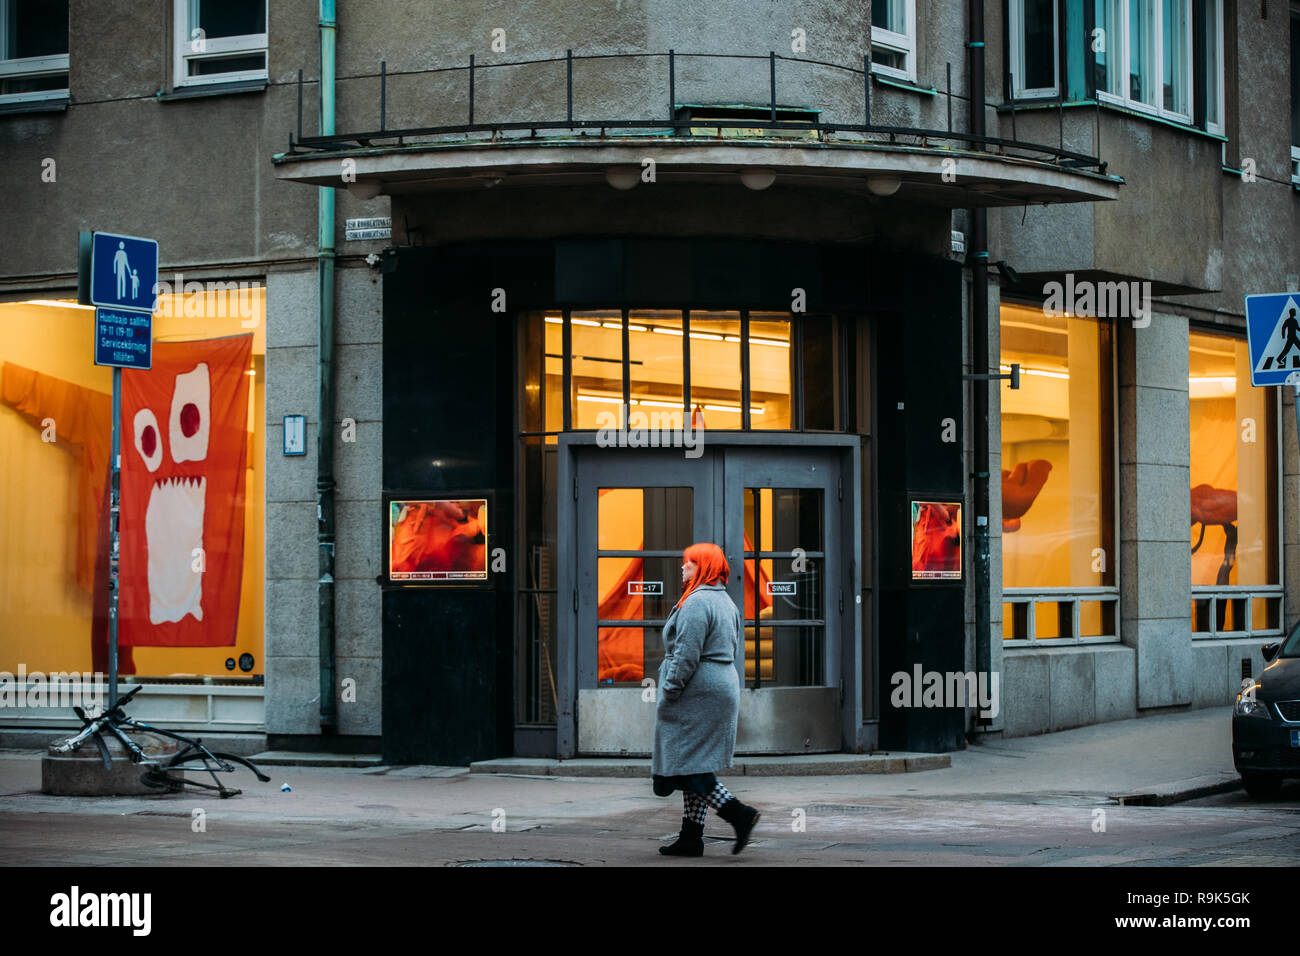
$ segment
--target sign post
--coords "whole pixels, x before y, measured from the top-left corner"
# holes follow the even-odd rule
[[[158,247],[157,240],[96,232],[79,234],[79,298],[95,306],[93,364],[113,367],[110,473],[109,641],[109,709],[116,707],[118,698],[118,648],[121,428],[121,368],[151,369],[152,347],[152,315],[156,306]]]

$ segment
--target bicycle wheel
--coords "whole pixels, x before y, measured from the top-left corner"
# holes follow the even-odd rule
[[[184,781],[170,776],[165,768],[150,767],[140,778],[143,785],[156,789],[163,789],[173,793],[180,792],[184,786]]]
[[[213,769],[206,765],[212,761],[206,761],[204,753],[193,751],[189,753],[177,755],[167,764],[167,770],[178,769],[201,771]],[[270,778],[261,772],[256,766],[246,759],[240,756],[226,752],[208,751],[213,759],[226,763],[233,763],[244,767],[251,771],[261,782],[269,782]],[[218,772],[230,772],[223,771],[218,767]],[[236,768],[230,767],[231,772]]]

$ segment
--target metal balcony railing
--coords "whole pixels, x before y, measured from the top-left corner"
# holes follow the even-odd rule
[[[930,147],[934,143],[956,143],[958,148],[1104,174],[1108,165],[1097,157],[1065,149],[1063,106],[1058,109],[1058,144],[1054,146],[992,136],[977,136],[952,128],[951,63],[946,72],[947,129],[942,130],[874,124],[872,118],[870,59],[864,54],[861,69],[816,60],[783,56],[771,51],[767,55],[658,53],[576,56],[569,49],[564,57],[477,65],[472,54],[468,65],[425,71],[430,74],[463,73],[467,112],[466,123],[396,129],[387,129],[388,72],[385,61],[379,65],[378,127],[369,131],[310,137],[303,133],[303,77],[299,69],[297,133],[290,132],[288,155],[362,148],[412,145],[412,141],[458,137],[472,141],[474,136],[492,143],[514,133],[536,138],[540,132],[565,132],[606,137],[610,130],[644,130],[670,136],[700,135],[695,131],[713,129],[721,139],[723,130],[752,130],[777,135],[795,132],[814,135],[821,141],[847,138],[854,143]],[[667,117],[575,118],[573,75],[575,62],[603,60],[643,60],[664,58]],[[766,61],[769,99],[764,117],[691,117],[678,100],[677,58]],[[476,116],[475,77],[483,71],[507,68],[547,69],[561,64],[565,71],[566,115],[562,118],[504,122],[483,122]],[[777,61],[800,65],[804,68],[844,72],[861,79],[864,123],[829,123],[783,119],[792,112],[789,106],[778,106]]]

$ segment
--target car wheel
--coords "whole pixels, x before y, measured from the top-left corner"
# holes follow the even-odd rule
[[[1280,795],[1282,784],[1282,777],[1276,774],[1260,773],[1241,773],[1244,788],[1250,797],[1254,799],[1275,799]]]

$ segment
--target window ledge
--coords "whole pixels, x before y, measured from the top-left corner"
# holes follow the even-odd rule
[[[66,112],[71,99],[63,96],[62,98],[22,102],[4,103],[0,105],[0,115],[7,114],[56,112]]]
[[[269,79],[261,79],[181,87],[168,91],[161,91],[156,95],[159,101],[164,102],[242,93],[263,92],[269,87]]]
[[[910,92],[924,95],[933,96],[937,95],[937,89],[933,88],[926,88],[910,82],[894,78],[886,77],[873,71],[872,76],[874,81],[883,85],[893,87]]]
[[[1122,114],[1166,126],[1185,133],[1223,143],[1229,142],[1226,136],[1211,132],[1186,124],[1171,120],[1152,114],[1122,106],[1105,100],[1087,99],[1062,103],[1057,99],[1045,100],[1017,100],[1013,103],[1005,101],[996,108],[998,114],[1036,110],[1046,110],[1088,108],[1095,108],[1099,106],[1101,110]]]

